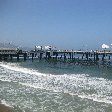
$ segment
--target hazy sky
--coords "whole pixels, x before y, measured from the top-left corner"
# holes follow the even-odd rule
[[[82,46],[95,49],[93,48],[99,48],[103,43],[107,44],[111,44],[112,42],[112,0],[0,0],[0,42],[12,42],[15,44],[23,46],[45,45],[51,45],[56,46],[59,48],[78,49],[84,47]]]

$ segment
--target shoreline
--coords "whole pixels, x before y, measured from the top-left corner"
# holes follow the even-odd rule
[[[0,103],[0,112],[14,112],[13,108],[11,107],[1,103],[1,100]]]

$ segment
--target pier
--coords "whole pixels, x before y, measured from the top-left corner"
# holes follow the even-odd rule
[[[90,62],[95,63],[100,63],[98,62],[102,63],[107,62],[112,63],[112,51],[104,51],[106,50],[102,51],[82,51],[68,50],[63,50],[61,51],[50,51],[46,52],[46,59],[49,59],[47,60],[52,59],[58,60],[62,61],[60,60],[71,62],[78,62],[82,63],[86,62],[87,63],[92,63]],[[51,55],[52,54],[54,55]]]
[[[112,64],[112,51],[102,50],[104,51],[92,51],[94,50],[89,51],[73,50],[51,50],[53,49],[48,50],[44,50],[40,49],[41,50],[24,51],[19,49],[13,48],[0,48],[0,60],[13,60],[13,58],[17,60],[18,61],[22,58],[25,62],[28,59],[34,60],[35,58],[39,60],[45,60],[51,62],[64,62],[71,63],[88,64]]]
[[[5,60],[9,59],[12,60],[14,58],[18,59],[16,60],[19,61],[20,57],[23,57],[24,58],[24,62],[25,61],[27,57],[27,53],[22,51],[22,50],[17,49],[13,48],[0,48],[0,60]]]
[[[48,61],[49,62],[60,62],[71,63],[86,64],[90,65],[94,64],[92,65],[97,64],[110,64],[111,66],[112,62],[112,51],[107,50],[99,51],[98,50],[94,51],[93,50],[89,51],[73,50],[53,50],[49,49],[51,50],[37,50],[33,52],[33,56],[39,58],[37,59],[41,60],[43,59]]]

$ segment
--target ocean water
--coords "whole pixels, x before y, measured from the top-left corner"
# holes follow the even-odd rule
[[[34,60],[33,63],[30,59],[25,62],[22,61],[18,62],[0,62],[0,100],[6,104],[9,105],[14,108],[15,112],[112,112],[112,68],[110,67],[97,66],[77,65],[61,63],[53,64],[55,63],[49,63],[42,61]]]

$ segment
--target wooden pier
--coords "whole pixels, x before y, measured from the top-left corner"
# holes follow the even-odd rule
[[[5,60],[10,59],[8,60],[13,60],[13,58],[16,58],[18,62],[19,61],[21,57],[25,62],[27,58],[28,59],[34,60],[34,58],[36,58],[40,60],[44,59],[45,60],[55,62],[62,62],[77,63],[77,62],[83,64],[89,64],[93,63],[91,64],[102,63],[107,63],[112,64],[112,51],[105,51],[107,50],[101,51],[92,51],[94,50],[88,51],[84,51],[78,50],[80,51],[74,50],[42,50],[32,51],[26,52],[18,49],[0,48],[0,60]]]
[[[86,63],[90,64],[91,63],[95,64],[96,63],[104,63],[106,62],[111,64],[112,62],[112,51],[105,51],[107,50],[101,51],[84,51],[68,50],[59,50],[55,51],[46,51],[44,55],[45,55],[45,59],[49,60],[62,61],[67,62],[71,62],[75,63],[73,62],[78,62],[83,64]],[[39,58],[42,59],[42,58],[43,57]]]
[[[14,58],[18,59],[16,60],[19,61],[20,57],[23,57],[25,62],[27,55],[27,53],[22,51],[22,50],[11,48],[0,48],[0,60],[7,60],[8,59],[12,60]]]

